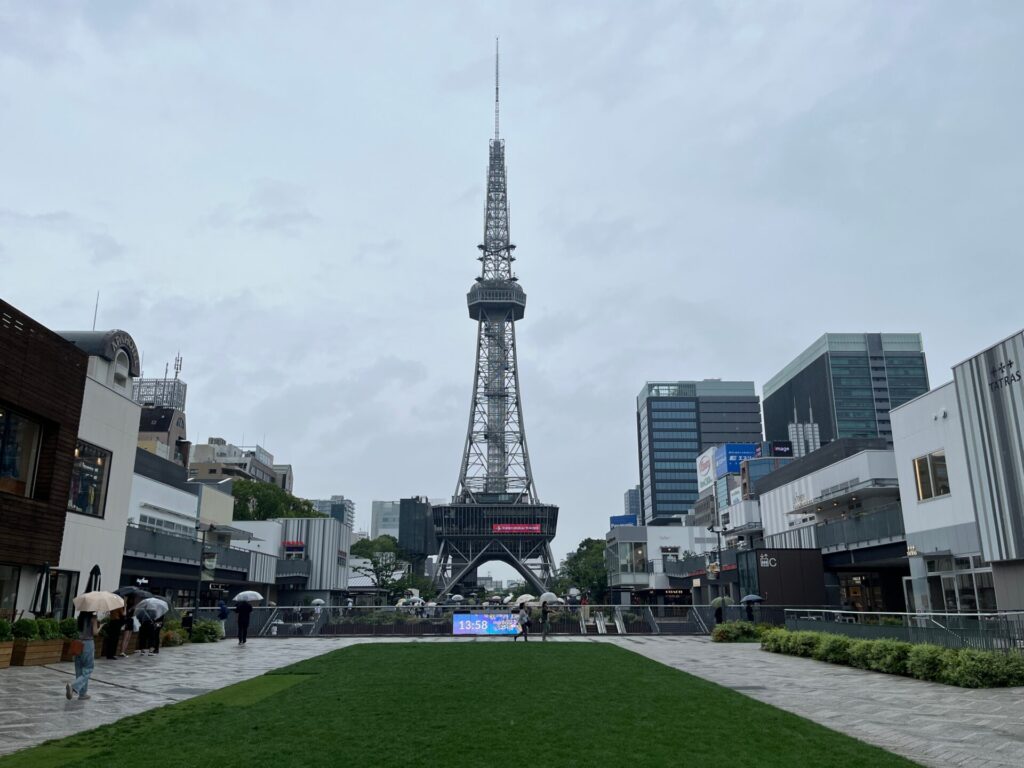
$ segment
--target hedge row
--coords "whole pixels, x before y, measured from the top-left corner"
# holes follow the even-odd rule
[[[841,634],[773,629],[762,635],[762,650],[792,655],[869,670],[968,688],[1024,686],[1024,655],[966,649],[950,649],[935,645],[911,643],[887,639],[859,640]]]
[[[711,639],[716,642],[752,642],[759,641],[766,632],[774,629],[773,625],[762,623],[756,624],[746,621],[728,621],[716,625],[712,631]]]
[[[70,618],[61,620],[44,618],[40,619],[32,619],[24,618],[16,621],[12,624],[4,620],[0,626],[0,641],[12,639],[41,640],[71,639],[78,636],[78,631],[75,619]]]

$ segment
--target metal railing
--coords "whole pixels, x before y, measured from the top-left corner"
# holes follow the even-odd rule
[[[928,643],[955,649],[964,648],[1010,652],[1024,652],[1024,612],[980,613],[916,613],[856,612],[827,609],[785,609],[785,625],[787,629],[824,632],[841,634],[860,639],[892,639],[915,643]]]
[[[857,515],[852,515],[845,519],[831,521],[819,524],[816,532],[817,544],[823,551],[849,548],[852,545],[864,544],[870,542],[884,542],[905,538],[904,522],[901,505],[896,503]]]

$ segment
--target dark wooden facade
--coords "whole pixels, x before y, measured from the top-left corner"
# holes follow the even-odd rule
[[[11,408],[40,423],[43,427],[33,497],[29,498],[0,492],[0,563],[24,565],[58,564],[67,510],[68,496],[86,378],[88,356],[66,340],[0,300],[0,406]]]

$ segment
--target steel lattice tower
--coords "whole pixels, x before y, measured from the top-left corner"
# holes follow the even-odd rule
[[[442,596],[472,577],[481,563],[498,560],[512,565],[537,592],[545,590],[556,570],[549,543],[555,535],[558,507],[540,503],[533,480],[523,419],[516,349],[515,322],[524,318],[526,295],[512,269],[515,247],[510,241],[504,141],[499,136],[499,59],[496,49],[494,135],[489,145],[484,241],[480,248],[481,273],[467,295],[469,317],[478,323],[475,372],[467,433],[459,478],[451,504],[433,507],[433,519],[439,543],[438,567],[435,579]]]

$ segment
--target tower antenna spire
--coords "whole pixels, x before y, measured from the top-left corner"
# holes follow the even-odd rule
[[[500,38],[496,36],[495,45],[495,116],[494,120],[495,126],[495,141],[499,141],[499,85],[500,81],[499,76],[500,51],[499,46],[500,42]]]

